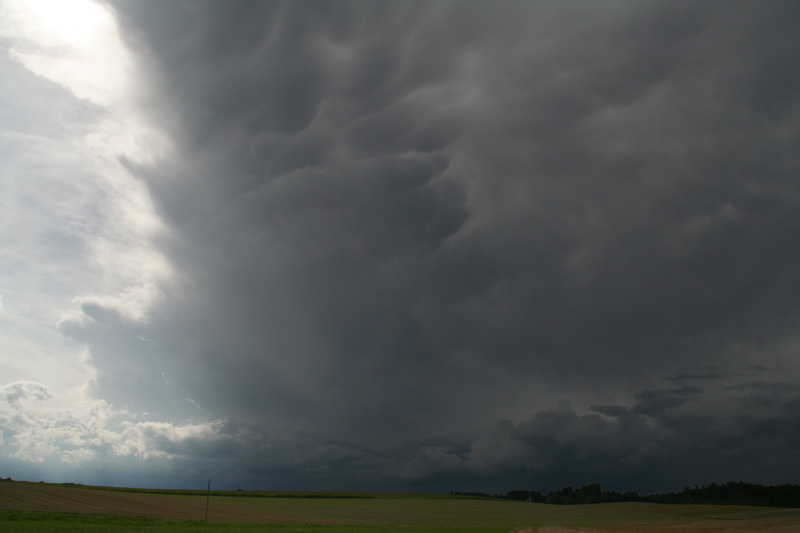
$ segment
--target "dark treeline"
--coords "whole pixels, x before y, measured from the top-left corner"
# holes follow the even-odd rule
[[[615,491],[603,491],[600,484],[588,484],[576,489],[570,486],[544,494],[536,490],[515,490],[509,491],[504,494],[490,494],[479,492],[451,492],[452,495],[503,499],[564,505],[571,504],[603,503],[629,501],[641,501],[638,492],[628,492],[622,493]]]
[[[514,490],[501,494],[490,494],[479,492],[450,492],[454,495],[515,500],[562,505],[622,502],[643,502],[685,504],[727,504],[782,507],[800,507],[800,485],[784,485],[770,486],[730,481],[724,484],[713,483],[694,488],[686,486],[682,492],[673,492],[645,495],[639,495],[638,491],[623,492],[603,490],[600,484],[590,484],[575,488],[569,486],[544,494],[536,490]]]
[[[682,492],[650,495],[643,497],[641,501],[646,501],[662,503],[711,503],[784,507],[800,507],[800,484],[792,485],[788,484],[772,486],[729,481],[725,484],[711,484],[693,488],[686,486]]]

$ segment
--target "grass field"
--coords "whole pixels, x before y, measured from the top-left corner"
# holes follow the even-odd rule
[[[564,506],[434,495],[377,493],[264,493],[212,492],[208,513],[209,522],[204,522],[206,499],[203,491],[147,491],[3,481],[0,485],[0,531],[112,531],[297,532],[320,531],[332,533],[346,532],[489,532],[548,533],[633,531],[654,532],[687,532],[759,531],[800,532],[800,510],[759,507],[696,505],[664,505],[644,503],[628,503]]]

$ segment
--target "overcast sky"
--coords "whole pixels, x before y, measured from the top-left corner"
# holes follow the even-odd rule
[[[45,481],[199,488],[211,477],[218,488],[338,490],[543,490],[592,482],[621,490],[658,491],[729,479],[771,484],[800,482],[800,4],[793,1],[294,2],[141,0],[0,2],[0,476]]]

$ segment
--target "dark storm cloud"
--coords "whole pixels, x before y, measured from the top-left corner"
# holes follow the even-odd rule
[[[758,416],[746,415],[720,417],[718,412],[703,410],[701,398],[683,408],[675,404],[647,410],[617,406],[596,406],[593,410],[606,416],[578,414],[567,405],[538,412],[525,422],[501,425],[478,441],[465,456],[468,463],[483,461],[492,462],[492,475],[506,479],[505,485],[523,486],[528,479],[544,487],[556,487],[569,483],[589,483],[593,479],[602,479],[611,484],[653,492],[664,484],[677,486],[681,483],[702,483],[715,478],[765,479],[767,483],[778,483],[785,476],[772,469],[776,464],[793,471],[799,466],[792,450],[800,444],[800,436],[792,417],[797,415],[796,394],[785,402],[793,407],[777,412],[765,411]],[[511,450],[517,456],[506,464],[501,463]],[[764,456],[774,452],[779,456],[768,458]],[[655,397],[654,393],[635,396]]]
[[[666,377],[666,379],[674,381],[685,381],[698,380],[702,381],[723,379],[731,377],[731,374],[726,372],[720,371],[719,367],[715,366],[711,366],[703,370],[695,372],[690,372],[678,371]],[[757,368],[752,368],[753,371],[764,370],[764,367],[759,367]]]
[[[616,405],[591,405],[590,410],[611,417],[619,417],[632,414],[654,417],[669,409],[682,406],[687,403],[690,397],[702,393],[700,388],[688,386],[684,386],[678,389],[668,390],[647,390],[639,392],[633,395],[639,402],[630,408]]]
[[[782,368],[795,383],[800,259],[800,183],[798,179],[798,8],[794,3],[425,3],[123,2],[113,2],[125,35],[147,69],[153,88],[151,110],[175,142],[176,155],[156,168],[131,167],[147,184],[169,231],[158,244],[176,270],[143,331],[99,330],[101,310],[86,310],[92,319],[70,333],[89,344],[98,370],[97,394],[127,405],[147,404],[113,369],[136,363],[154,398],[176,397],[162,412],[183,412],[185,396],[203,408],[203,416],[237,419],[251,429],[251,447],[277,433],[290,445],[273,447],[273,467],[244,453],[240,470],[270,472],[303,450],[299,466],[280,477],[288,485],[323,485],[342,472],[354,473],[353,484],[441,486],[447,481],[522,482],[518,472],[566,481],[581,470],[614,479],[672,483],[738,438],[746,448],[787,419],[765,418],[756,402],[730,391],[715,405],[714,391]],[[699,476],[728,475],[720,457]],[[775,446],[783,452],[798,443],[786,433]],[[729,425],[700,430],[714,415]],[[561,398],[577,407],[549,410]],[[734,418],[744,400],[749,418]]]
[[[632,412],[638,414],[651,414],[682,405],[686,403],[686,399],[682,395],[676,394],[670,391],[664,391],[648,390],[636,394],[635,396],[640,402],[632,408]]]

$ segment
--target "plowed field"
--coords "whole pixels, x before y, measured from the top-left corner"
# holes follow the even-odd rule
[[[209,521],[219,523],[301,524],[350,528],[356,531],[402,530],[412,528],[428,531],[514,531],[518,533],[659,532],[690,532],[694,533],[762,531],[800,532],[800,510],[736,506],[668,505],[632,503],[562,506],[495,500],[408,496],[365,498],[245,497],[233,492],[225,496],[211,495],[208,513]],[[0,511],[35,511],[100,516],[139,517],[199,521],[205,519],[206,497],[200,494],[190,495],[126,492],[110,489],[17,482],[0,482]]]

